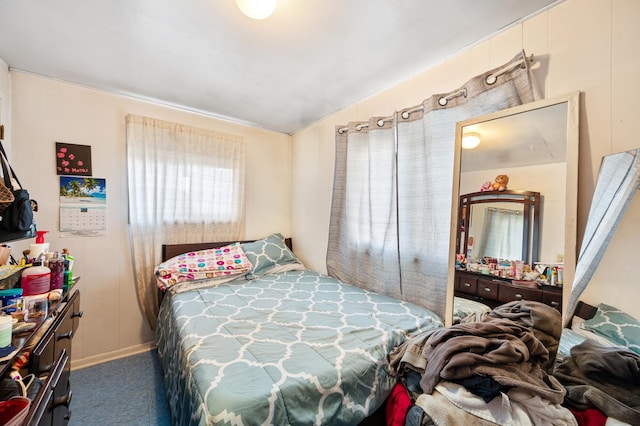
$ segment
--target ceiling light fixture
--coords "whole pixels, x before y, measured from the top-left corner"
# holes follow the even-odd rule
[[[277,0],[235,0],[238,7],[245,15],[253,19],[259,20],[267,18],[273,14],[277,5]]]
[[[465,149],[472,149],[477,147],[480,143],[480,137],[478,134],[474,133],[468,133],[462,136],[462,148]]]

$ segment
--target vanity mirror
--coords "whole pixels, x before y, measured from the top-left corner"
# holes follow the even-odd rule
[[[521,260],[525,263],[531,264],[538,259],[538,253],[540,197],[539,192],[506,190],[502,191],[477,192],[461,195],[459,199],[458,218],[458,227],[456,243],[456,253],[464,255],[466,259],[477,259],[490,258],[510,260]]]
[[[576,258],[576,231],[579,91],[563,96],[534,102],[457,123],[449,278],[449,295],[482,303],[492,307],[513,300],[537,300],[561,309],[568,298],[569,286],[543,285],[539,282],[522,280],[534,277],[536,270],[543,271],[550,276],[561,272],[563,282],[572,283]],[[475,210],[487,212],[487,204],[500,203],[489,207],[503,213],[503,222],[509,222],[506,217],[514,217],[514,231],[508,231],[508,225],[503,224],[500,231],[489,237],[503,246],[511,246],[509,250],[484,253],[479,248],[485,245],[482,227],[487,221]],[[493,191],[490,185],[500,174],[509,176],[505,191]],[[479,142],[475,148],[467,149],[463,137],[471,133]],[[457,312],[454,304],[454,315],[457,320],[466,313]],[[514,194],[520,194],[518,199],[510,199]],[[526,275],[529,266],[533,274]],[[487,264],[490,258],[496,265]],[[474,263],[475,268],[469,268],[469,263]]]

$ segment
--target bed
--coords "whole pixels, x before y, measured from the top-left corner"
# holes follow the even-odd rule
[[[167,288],[160,308],[156,338],[173,424],[187,425],[318,424],[358,424],[382,406],[397,380],[390,372],[388,354],[409,337],[443,325],[439,317],[426,309],[352,286],[305,268],[291,252],[280,234],[253,242],[238,243],[249,261],[248,269],[221,278],[181,280],[159,268],[157,274],[165,279],[159,287],[181,283],[187,287],[181,289]],[[181,252],[186,247],[166,247],[165,257]],[[187,247],[190,251],[218,247],[222,244]]]
[[[481,320],[492,311],[490,307],[478,301],[456,296],[454,298],[453,320],[453,324],[472,322]]]

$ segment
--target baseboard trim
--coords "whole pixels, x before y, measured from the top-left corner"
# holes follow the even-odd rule
[[[76,360],[71,360],[71,370],[77,370],[89,367],[111,361],[129,356],[134,355],[155,349],[155,345],[151,343],[142,344],[114,351],[97,355]]]

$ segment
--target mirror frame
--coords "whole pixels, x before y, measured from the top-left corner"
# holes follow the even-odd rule
[[[566,315],[566,308],[573,283],[577,258],[577,204],[578,182],[579,122],[580,92],[576,91],[564,95],[532,102],[459,122],[456,125],[451,216],[450,227],[449,262],[447,286],[447,302],[445,318],[445,326],[451,326],[453,319],[453,313],[457,224],[457,218],[459,206],[462,147],[462,136],[464,127],[509,116],[515,115],[563,103],[567,103],[566,154],[565,158],[566,166],[564,234],[564,277],[562,314]]]
[[[474,205],[478,205],[495,202],[504,203],[512,203],[522,205],[523,209],[523,227],[521,257],[524,263],[532,264],[538,260],[539,221],[540,211],[540,193],[532,191],[508,190],[503,191],[492,191],[478,192],[460,195],[459,199],[458,216],[458,224],[456,232],[456,249],[455,253],[468,253],[468,232],[465,232],[464,238],[460,237],[464,225],[467,229],[470,225],[471,209]]]

